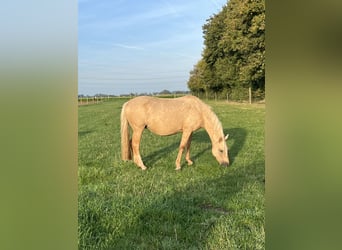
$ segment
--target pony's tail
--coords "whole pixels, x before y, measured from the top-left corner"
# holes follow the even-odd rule
[[[129,131],[128,122],[125,115],[125,108],[126,104],[124,104],[122,108],[121,115],[121,154],[122,160],[126,161],[127,160],[131,160],[131,149],[129,135]]]

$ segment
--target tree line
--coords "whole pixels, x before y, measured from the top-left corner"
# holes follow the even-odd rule
[[[229,0],[222,8],[220,12],[210,17],[202,27],[204,42],[204,48],[202,52],[202,57],[190,72],[190,76],[188,82],[188,86],[192,93],[196,95],[212,95],[224,97],[228,97],[232,100],[247,100],[249,93],[253,92],[253,99],[264,99],[265,93],[265,0]]]

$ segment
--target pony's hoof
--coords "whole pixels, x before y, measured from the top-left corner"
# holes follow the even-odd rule
[[[143,166],[142,168],[141,166],[141,170],[145,171],[146,169],[147,171],[147,167]]]
[[[188,166],[189,166],[193,165],[193,161],[189,160],[188,162]]]
[[[175,171],[176,170],[177,171],[181,170],[181,167],[176,167]]]

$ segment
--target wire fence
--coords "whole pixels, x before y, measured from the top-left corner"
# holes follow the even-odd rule
[[[107,101],[115,100],[120,99],[131,99],[135,97],[143,95],[147,95],[148,94],[129,94],[131,95],[113,96],[109,96],[111,95],[105,96],[89,96],[83,97],[85,96],[80,97],[79,95],[78,99],[78,105],[83,105],[98,104]],[[186,93],[177,93],[173,94],[167,94],[149,95],[150,96],[154,96],[162,98],[175,98],[180,97],[186,95]]]
[[[224,100],[228,102],[254,103],[266,102],[265,101],[265,91],[260,89],[254,90],[250,88],[242,88],[238,89],[234,89],[226,90],[219,92],[212,92],[208,91],[206,92],[202,91],[194,92],[192,94],[204,100]]]
[[[113,96],[109,96],[110,95],[106,96],[94,96],[78,97],[78,105],[82,105],[97,104],[101,103],[105,101],[109,101],[115,99],[122,98],[124,97]],[[126,96],[125,98],[127,98]]]

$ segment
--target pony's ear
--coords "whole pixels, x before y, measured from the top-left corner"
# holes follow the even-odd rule
[[[228,133],[225,137],[225,140],[227,140],[229,136],[229,135]]]

